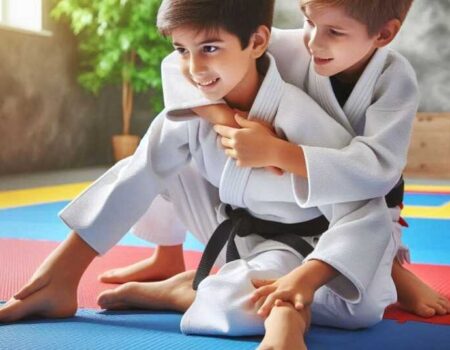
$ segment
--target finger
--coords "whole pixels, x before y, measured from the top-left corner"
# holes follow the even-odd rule
[[[237,130],[240,130],[228,126],[222,125],[215,125],[214,127],[214,131],[218,134],[225,137],[230,138],[232,138]]]
[[[277,286],[272,286],[271,285],[267,286],[261,287],[258,289],[252,294],[251,301],[255,302],[259,300],[260,298],[265,297],[275,291],[276,287]]]
[[[235,119],[238,124],[239,125],[243,128],[250,128],[254,126],[255,124],[255,122],[249,120],[243,117],[238,114],[235,114]]]
[[[299,311],[303,309],[305,307],[303,298],[300,294],[296,294],[294,298],[294,305],[295,309]]]
[[[235,118],[236,122],[243,128],[253,129],[260,128],[268,129],[269,130],[271,134],[273,134],[273,130],[271,124],[268,123],[260,120],[250,120],[243,117],[237,114],[236,113]]]
[[[235,142],[233,140],[226,137],[222,137],[221,139],[221,143],[223,147],[231,149],[235,148],[234,147]]]
[[[282,306],[282,305],[287,303],[288,302],[281,300],[283,299],[276,299],[275,303],[273,304],[276,306]]]
[[[236,108],[232,109],[234,110],[235,114],[239,114],[240,116],[247,117],[249,113],[247,111],[243,111]]]
[[[283,170],[277,167],[272,166],[268,166],[267,168],[266,166],[266,169],[274,174],[280,176],[278,175],[283,175]]]
[[[288,302],[284,301],[280,299],[277,299],[276,303],[275,304],[276,307],[291,307],[292,309],[292,304]]]
[[[20,290],[14,296],[15,299],[20,300],[26,299],[28,297],[41,289],[47,284],[46,280],[45,280],[41,278],[37,278],[29,282]]]
[[[259,309],[258,312],[259,315],[263,317],[267,317],[270,313],[270,312],[273,307],[276,300],[280,297],[274,294],[276,293],[272,293],[267,297],[265,301]]]
[[[234,149],[230,149],[229,148],[225,149],[225,154],[229,157],[234,158],[232,159],[237,159],[237,153]]]
[[[252,279],[252,283],[255,288],[259,288],[265,286],[266,286],[275,282],[277,280],[271,279]]]

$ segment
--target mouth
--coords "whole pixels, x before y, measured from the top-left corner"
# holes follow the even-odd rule
[[[204,90],[209,89],[215,86],[220,79],[221,78],[216,78],[214,79],[200,82],[200,81],[193,80],[197,88]]]
[[[330,58],[324,58],[314,57],[314,63],[317,65],[324,65],[332,61],[334,59]]]

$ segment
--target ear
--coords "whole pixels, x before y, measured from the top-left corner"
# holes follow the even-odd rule
[[[392,19],[385,24],[378,33],[375,41],[375,45],[378,49],[379,48],[383,47],[389,44],[395,37],[399,31],[401,27],[401,23],[400,20],[396,19]]]
[[[251,38],[250,41],[250,46],[252,51],[252,55],[254,58],[258,58],[262,56],[266,51],[269,44],[270,36],[270,29],[266,26],[262,25],[260,26],[259,26],[255,33],[253,33]]]

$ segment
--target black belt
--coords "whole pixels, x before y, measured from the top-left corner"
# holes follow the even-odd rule
[[[402,176],[395,186],[385,197],[386,203],[389,208],[393,208],[399,206],[403,203],[404,191],[404,181]]]
[[[210,238],[205,248],[193,282],[193,289],[196,290],[200,282],[208,276],[219,254],[227,243],[226,258],[227,262],[235,260],[240,258],[237,248],[234,241],[235,236],[245,237],[251,234],[257,234],[267,239],[271,239],[285,244],[293,248],[303,256],[306,256],[313,251],[313,247],[300,237],[308,237],[320,235],[328,229],[329,223],[327,219],[323,216],[318,217],[309,221],[292,224],[287,224],[259,219],[252,216],[245,210],[241,208],[233,209],[227,204],[226,211],[229,218],[221,223],[216,229]],[[404,182],[402,177],[396,185],[385,197],[388,208],[399,206],[403,203],[404,189]]]
[[[256,234],[266,239],[274,240],[285,244],[291,247],[300,253],[304,257],[313,251],[313,247],[302,238],[320,235],[328,229],[329,223],[327,219],[323,216],[304,222],[291,224],[286,224],[255,218],[242,208],[232,209],[230,205],[226,205],[226,212],[229,218],[221,223],[216,229],[210,238],[205,248],[193,282],[193,289],[196,290],[201,281],[208,276],[219,254],[227,243],[226,254],[226,261],[229,262],[240,258],[234,239],[236,235],[241,237],[245,237],[251,234]]]

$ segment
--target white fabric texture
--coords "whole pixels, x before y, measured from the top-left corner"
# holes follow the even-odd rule
[[[177,214],[173,204],[167,196],[158,195],[155,199],[147,211],[136,224],[132,227],[131,232],[138,237],[147,241],[150,241],[159,245],[169,246],[180,245],[184,243],[187,234],[185,226]]]
[[[181,331],[186,334],[197,334],[239,336],[264,335],[264,320],[256,314],[258,308],[249,301],[255,289],[251,283],[252,279],[276,279],[289,272],[302,262],[299,257],[287,251],[273,250],[253,256],[228,263],[219,270],[217,274],[208,277],[200,283],[195,300],[189,309],[185,313],[181,321]],[[386,306],[396,301],[397,297],[395,287],[390,273],[394,256],[397,249],[395,241],[392,237],[373,279],[369,285],[360,302],[356,304],[351,304],[347,302],[326,286],[319,288],[315,294],[313,303],[311,307],[313,324],[350,329],[355,329],[373,326],[382,319]]]
[[[106,252],[144,215],[153,200],[161,193],[168,193],[174,204],[179,203],[175,194],[183,195],[183,190],[190,187],[191,182],[183,183],[183,173],[193,160],[199,175],[213,187],[215,194],[220,186],[220,202],[227,198],[232,206],[243,206],[256,217],[287,223],[306,221],[323,214],[330,220],[330,229],[322,235],[314,251],[307,259],[318,259],[326,262],[342,273],[327,286],[349,303],[359,303],[366,293],[378,269],[391,238],[391,220],[383,198],[324,206],[320,208],[299,208],[292,190],[292,176],[276,176],[262,169],[249,170],[236,167],[234,160],[226,158],[211,124],[192,115],[184,121],[172,121],[166,117],[166,110],[155,119],[133,156],[117,164],[71,203],[60,214],[61,218],[89,244],[100,253]],[[253,118],[261,116],[274,125],[278,134],[293,142],[304,141],[311,145],[325,145],[329,147],[341,147],[349,143],[352,137],[343,127],[325,113],[313,100],[300,90],[282,81],[273,60],[269,56],[270,64],[249,116]],[[256,234],[245,238],[237,238],[236,243],[242,259],[255,257],[266,252],[283,251],[299,259],[304,258],[291,248],[278,242],[263,239]],[[189,208],[197,215],[207,216],[211,219],[200,221],[205,225],[197,228],[198,233],[206,230],[205,236],[212,233],[207,227],[223,221],[223,211],[214,205],[216,199],[208,198],[209,211],[206,215],[199,206],[180,202],[184,209]],[[185,193],[186,200],[202,198]],[[229,174],[235,181],[228,181],[223,178]],[[198,224],[194,219],[192,225],[186,220],[185,224],[192,226]],[[279,85],[279,90],[272,90],[274,83]],[[177,180],[181,187],[176,191]]]
[[[387,243],[390,229],[383,225],[389,218],[383,199],[379,199],[319,207],[320,211],[314,208],[299,210],[297,199],[293,190],[293,184],[299,181],[308,182],[287,174],[276,176],[262,169],[238,168],[234,159],[228,159],[222,174],[220,184],[220,198],[223,202],[246,208],[256,217],[287,223],[298,222],[311,219],[318,216],[320,212],[324,213],[331,222],[330,228],[323,236],[310,258],[322,260],[336,268],[342,275],[333,286],[336,292],[348,300],[357,302],[376,270]],[[332,118],[302,91],[282,81],[275,64],[271,62],[259,92],[249,113],[249,119],[260,118],[273,124],[277,134],[293,142],[313,146],[339,149],[351,143],[353,135]],[[367,264],[354,266],[353,256],[361,257]],[[174,55],[165,58],[167,63],[178,58]],[[380,234],[373,234],[372,229],[380,230]],[[366,246],[368,241],[373,242],[371,247]],[[170,104],[175,107],[175,99]],[[188,106],[188,101],[184,101],[184,106]],[[352,223],[346,221],[351,217]],[[188,85],[182,88],[193,88]],[[184,84],[178,84],[177,89]],[[377,222],[383,224],[378,227]],[[332,249],[337,246],[341,248]]]
[[[308,180],[292,175],[293,191],[298,204],[303,207],[313,207],[328,204],[368,199],[386,195],[398,181],[405,165],[412,125],[418,106],[418,87],[414,70],[404,57],[389,48],[382,48],[376,52],[357,83],[343,108],[339,104],[334,94],[329,78],[317,75],[311,64],[311,58],[303,42],[303,33],[302,29],[290,30],[280,30],[273,27],[269,51],[275,58],[279,72],[284,80],[306,91],[325,111],[348,131],[353,137],[349,143],[340,147],[330,147],[325,144],[310,144],[300,138],[298,143],[302,145],[305,156]],[[209,100],[187,82],[182,80],[176,60],[176,52],[164,59],[162,70],[166,102],[170,107],[169,115],[178,116],[187,109],[196,106],[224,102]],[[409,251],[402,245],[398,255],[400,261],[408,260]],[[233,175],[230,171],[222,178],[233,182]],[[396,223],[393,229],[401,234],[401,229]]]

